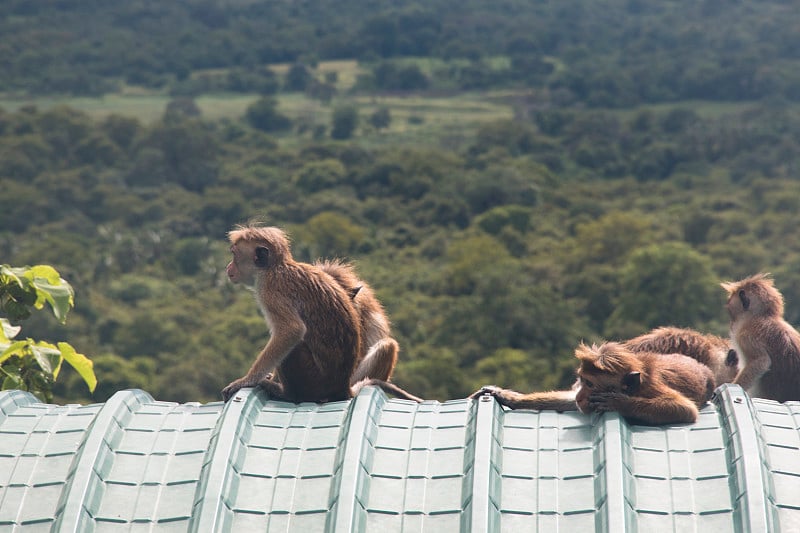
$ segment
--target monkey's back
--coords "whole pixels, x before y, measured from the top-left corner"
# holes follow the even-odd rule
[[[371,345],[390,335],[390,326],[382,306],[375,296],[369,284],[364,281],[357,276],[352,265],[340,260],[317,261],[313,264],[331,277],[350,294],[355,294],[352,300],[360,321],[364,338],[362,338],[362,357]]]
[[[656,372],[660,375],[662,381],[671,388],[680,392],[695,403],[699,407],[703,406],[711,397],[716,386],[714,375],[710,368],[692,358],[679,353],[667,354],[645,352],[637,355],[643,360],[651,373]]]
[[[789,324],[783,320],[762,324],[771,360],[771,367],[762,377],[756,390],[750,392],[754,396],[783,402],[790,401],[800,401],[800,334]]]
[[[733,357],[729,357],[729,352],[732,348],[730,342],[718,336],[704,334],[688,328],[662,327],[654,329],[650,332],[626,341],[624,345],[633,352],[650,352],[662,354],[670,354],[675,353],[690,357],[705,365],[711,369],[717,385],[733,381],[738,371],[738,357],[733,351]]]
[[[288,395],[298,401],[328,401],[349,398],[349,378],[353,371],[357,357],[361,349],[361,342],[358,315],[346,291],[328,275],[315,266],[300,263],[296,263],[274,273],[272,282],[282,284],[306,326],[306,333],[303,339],[281,363],[278,368],[278,376]]]

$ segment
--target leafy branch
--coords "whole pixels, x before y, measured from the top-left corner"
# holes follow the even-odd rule
[[[7,318],[0,318],[0,369],[1,389],[19,389],[29,391],[45,402],[52,402],[52,388],[64,361],[71,365],[86,383],[90,391],[94,391],[97,383],[92,361],[65,342],[51,343],[30,339],[16,340],[22,328],[14,324],[30,317],[33,309],[40,310],[48,303],[56,318],[63,324],[69,311],[74,305],[74,292],[70,284],[63,279],[53,267],[44,264],[31,267],[14,268],[7,265],[0,265],[0,312]]]

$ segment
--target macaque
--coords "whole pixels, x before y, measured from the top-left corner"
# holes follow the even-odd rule
[[[471,399],[486,394],[496,397],[498,402],[511,408],[552,409],[561,411],[578,410],[584,413],[614,411],[634,421],[649,424],[662,424],[696,422],[699,410],[710,398],[715,387],[714,376],[709,368],[693,359],[680,354],[634,353],[620,343],[608,342],[598,346],[581,344],[574,353],[580,361],[578,380],[572,390],[525,394],[494,387],[485,387],[473,394]]]
[[[223,389],[222,396],[226,402],[241,388],[259,385],[274,399],[296,402],[310,401],[323,402],[349,399],[365,385],[373,385],[404,398],[421,401],[395,385],[368,375],[353,385],[351,379],[356,369],[356,363],[362,351],[362,323],[353,300],[363,289],[349,292],[319,266],[298,262],[293,259],[286,234],[277,227],[239,226],[228,234],[233,258],[225,271],[233,283],[241,283],[253,291],[271,334],[269,340],[245,376],[234,381]]]
[[[337,260],[314,263],[321,269],[335,279],[351,297],[358,315],[362,340],[362,347],[357,359],[356,368],[351,377],[351,385],[370,377],[389,382],[396,364],[399,350],[398,342],[390,336],[390,324],[382,306],[367,283],[357,277],[351,265]]]
[[[733,382],[739,370],[739,359],[737,353],[728,340],[714,335],[703,334],[691,329],[671,327],[659,327],[647,333],[624,342],[624,346],[634,352],[648,352],[666,354],[676,353],[688,356],[709,367],[712,371],[717,385]]]
[[[736,282],[725,282],[720,285],[729,294],[726,306],[730,316],[730,335],[733,343],[742,359],[742,368],[732,383],[740,385],[750,396],[775,400],[780,402],[800,400],[800,333],[784,320],[784,303],[782,294],[775,287],[769,274],[760,273]]]

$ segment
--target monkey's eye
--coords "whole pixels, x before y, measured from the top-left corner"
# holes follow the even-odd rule
[[[594,383],[591,381],[587,379],[582,379],[583,384],[588,388],[594,388]]]

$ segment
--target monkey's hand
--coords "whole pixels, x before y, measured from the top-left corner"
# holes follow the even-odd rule
[[[630,398],[623,393],[610,391],[612,392],[599,392],[591,394],[588,399],[590,408],[594,411],[603,412],[614,411],[618,411],[623,404]]]
[[[485,396],[493,397],[500,405],[508,407],[512,409],[525,408],[542,408],[537,405],[528,405],[525,401],[526,396],[513,390],[505,389],[491,385],[486,385],[471,395],[469,399],[476,399]]]
[[[259,379],[250,378],[245,376],[236,380],[235,380],[225,387],[221,392],[222,397],[225,402],[229,401],[239,390],[243,388],[256,386],[261,380]]]
[[[497,397],[498,393],[503,390],[499,387],[492,385],[488,385],[480,388],[480,389],[469,396],[468,399],[477,399],[485,395]]]

